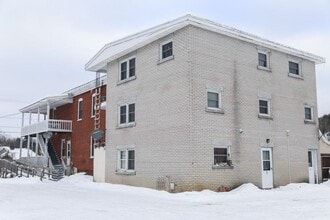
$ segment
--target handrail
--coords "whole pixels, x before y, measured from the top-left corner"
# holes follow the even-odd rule
[[[72,132],[72,121],[70,120],[62,120],[52,119],[48,119],[43,121],[29,125],[25,126],[21,128],[21,135],[23,136],[31,134],[41,133],[49,131],[58,132]]]
[[[29,177],[31,175],[40,177],[41,182],[47,175],[49,180],[58,180],[57,178],[58,172],[57,170],[45,167],[41,168],[30,167],[26,165],[16,163],[15,161],[9,161],[2,159],[0,159],[0,178],[7,178],[9,174],[11,177],[14,176],[22,177],[23,176]]]

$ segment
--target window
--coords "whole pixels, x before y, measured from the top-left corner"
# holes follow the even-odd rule
[[[95,116],[96,108],[96,96],[95,92],[92,96],[91,111],[91,116],[94,117]]]
[[[119,124],[122,125],[129,124],[135,122],[135,103],[133,103],[129,104],[121,105],[119,108]]]
[[[223,88],[218,88],[214,89],[208,89],[207,92],[207,101],[206,106],[207,104],[206,110],[207,112],[220,113],[224,114],[224,111],[222,107],[221,99]]]
[[[214,166],[232,166],[231,160],[230,157],[230,146],[224,146],[222,147],[215,147],[213,148],[214,154]]]
[[[259,99],[259,114],[266,115],[270,115],[269,106],[269,101],[267,100],[263,100]]]
[[[223,163],[227,163],[227,148],[214,148],[214,165],[219,165]]]
[[[219,108],[219,93],[213,92],[207,92],[207,107],[210,108]]]
[[[83,100],[81,97],[78,101],[78,109],[77,116],[78,114],[77,118],[78,120],[82,120],[82,115],[83,111],[82,104]]]
[[[120,65],[120,81],[131,79],[135,76],[135,58],[131,58],[121,62]]]
[[[312,151],[309,150],[308,153],[308,165],[309,167],[313,167],[312,158]]]
[[[305,107],[305,119],[308,120],[312,120],[312,109],[309,107]]]
[[[289,61],[289,62],[289,73],[297,75],[300,75],[299,65],[300,64],[295,62]]]
[[[161,59],[163,59],[173,56],[173,42],[171,41],[169,42],[163,43],[161,46]]]
[[[91,137],[90,140],[90,158],[94,158],[94,146],[95,142],[93,137]]]
[[[118,151],[118,169],[121,171],[134,171],[135,169],[135,150],[131,149],[122,149]]]
[[[61,158],[66,157],[66,146],[65,148],[66,143],[65,139],[61,139]]]
[[[305,122],[312,122],[313,120],[313,107],[311,106],[305,106],[304,108],[305,118]]]
[[[267,58],[267,54],[263,53],[260,53],[259,51],[258,56],[258,65],[261,67],[266,67],[267,69],[268,65]]]

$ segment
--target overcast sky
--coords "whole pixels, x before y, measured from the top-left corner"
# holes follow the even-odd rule
[[[330,113],[330,0],[268,0],[233,0],[229,1],[213,0],[166,0],[162,1],[152,0],[23,0],[0,0],[0,130],[14,136],[18,136],[21,124],[20,115],[4,117],[19,112],[19,109],[46,96],[59,94],[71,88],[93,79],[95,74],[84,70],[85,63],[107,43],[189,13],[202,17],[281,43],[322,56],[329,62],[317,66],[318,110],[320,116]]]

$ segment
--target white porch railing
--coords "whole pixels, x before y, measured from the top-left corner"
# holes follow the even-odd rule
[[[48,119],[50,120],[45,120],[38,123],[33,124],[26,126],[24,126],[21,130],[21,136],[31,135],[34,134],[41,133],[49,131],[56,132],[72,132],[72,121],[70,120],[60,120]]]

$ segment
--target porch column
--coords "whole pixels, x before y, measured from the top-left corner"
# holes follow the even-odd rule
[[[35,155],[37,156],[39,148],[39,137],[38,139],[39,133],[36,133],[36,143],[35,147],[36,145],[35,150]],[[38,113],[38,124],[40,121],[40,106],[38,106],[37,115]]]
[[[20,149],[19,158],[21,158],[22,154],[23,139],[25,137],[23,137],[21,132],[20,141]],[[21,131],[22,133],[22,129],[24,126],[24,112],[22,112],[22,118],[21,127]]]
[[[37,115],[38,113],[38,122],[40,122],[40,107],[38,105]]]
[[[30,135],[28,135],[27,151],[27,156],[30,157]],[[31,110],[29,113],[29,126],[31,126],[32,116]]]
[[[47,118],[49,121],[50,117],[49,118],[50,115],[50,105],[48,101],[47,103]]]

